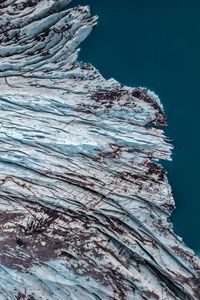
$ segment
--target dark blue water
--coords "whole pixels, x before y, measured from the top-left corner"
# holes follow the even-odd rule
[[[156,92],[160,97],[164,106],[168,119],[169,126],[166,133],[173,139],[176,147],[173,156],[173,163],[166,163],[170,182],[172,186],[177,208],[173,215],[173,220],[175,232],[182,236],[185,242],[196,251],[200,251],[200,199],[199,192],[200,184],[199,180],[200,160],[200,127],[199,123],[200,105],[200,1],[192,1],[128,0],[75,0],[71,4],[90,4],[92,13],[99,15],[99,23],[89,38],[83,43],[79,58],[84,61],[90,62],[107,78],[113,77],[124,84],[134,86],[145,86]]]

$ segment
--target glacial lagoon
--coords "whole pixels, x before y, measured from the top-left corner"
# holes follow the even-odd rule
[[[161,99],[168,119],[168,127],[166,131],[169,137],[173,139],[175,147],[173,154],[173,162],[163,163],[168,171],[168,177],[172,187],[177,209],[174,212],[172,218],[175,232],[182,237],[185,242],[198,253],[200,253],[200,221],[199,176],[200,162],[199,158],[200,150],[199,120],[200,100],[199,86],[200,82],[200,1],[169,1],[165,2],[157,0],[150,1],[146,0],[126,0],[122,1],[106,0],[81,0],[72,2],[71,6],[78,4],[90,5],[92,13],[99,16],[98,25],[89,37],[82,43],[79,59],[85,61],[90,62],[107,78],[113,77],[124,84],[132,86],[145,86],[157,93]]]

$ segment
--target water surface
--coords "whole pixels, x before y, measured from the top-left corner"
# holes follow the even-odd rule
[[[166,133],[173,139],[176,147],[173,156],[173,163],[165,163],[169,174],[169,181],[172,186],[177,208],[173,215],[174,230],[181,236],[188,245],[197,251],[200,250],[200,214],[199,179],[200,161],[199,157],[200,151],[199,115],[200,109],[200,1],[125,0],[121,1],[115,0],[74,0],[71,5],[82,4],[90,4],[92,13],[99,15],[99,23],[93,32],[82,45],[82,49],[79,58],[84,61],[90,62],[107,78],[113,77],[124,84],[132,86],[145,86],[156,92],[160,97],[165,109],[168,119],[169,126]]]

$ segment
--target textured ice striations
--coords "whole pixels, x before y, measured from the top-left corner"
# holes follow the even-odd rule
[[[77,47],[91,31],[97,21],[97,17],[91,17],[88,7],[79,6],[74,8],[67,8],[68,0],[8,0],[0,2],[0,143],[0,300],[29,299],[77,300],[114,299],[200,299],[200,264],[198,259],[173,232],[169,218],[174,207],[174,202],[164,169],[157,161],[161,159],[170,160],[172,146],[166,138],[161,127],[167,126],[162,106],[156,95],[144,88],[131,88],[121,85],[113,79],[105,80],[91,64],[81,64],[77,62]]]

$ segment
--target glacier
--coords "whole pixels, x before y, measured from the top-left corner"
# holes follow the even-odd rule
[[[89,34],[97,23],[97,16],[91,16],[89,6],[79,6],[68,8],[69,0],[6,0],[0,2],[0,143],[0,300],[54,300],[147,299],[181,299],[196,300],[200,299],[200,260],[182,241],[173,231],[170,217],[175,205],[165,169],[161,166],[162,160],[171,160],[172,145],[170,139],[166,137],[164,132],[167,122],[162,105],[158,97],[150,90],[140,87],[127,87],[112,79],[106,80],[91,64],[78,62],[78,46]]]

